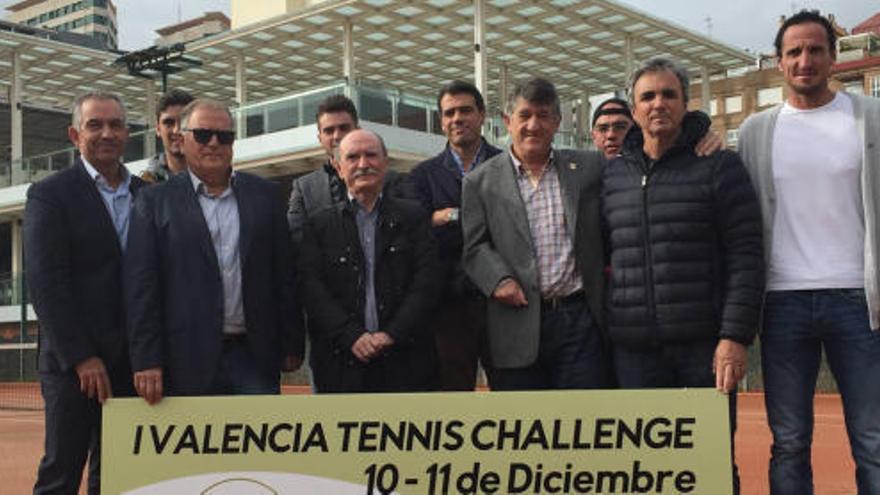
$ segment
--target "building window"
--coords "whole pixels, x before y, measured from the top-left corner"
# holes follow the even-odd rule
[[[718,107],[717,100],[715,99],[711,99],[709,103],[710,115],[711,116],[719,115],[718,114]]]
[[[876,98],[880,98],[880,75],[874,75],[870,80],[870,93],[872,97]]]
[[[732,148],[734,149],[737,147],[739,134],[739,129],[730,129],[726,131],[726,140],[728,148]]]
[[[763,107],[783,103],[783,92],[782,87],[774,87],[772,88],[763,88],[758,90],[757,95],[757,101],[758,107]]]
[[[742,96],[732,96],[725,98],[725,113],[728,114],[734,113],[738,113],[742,111]]]

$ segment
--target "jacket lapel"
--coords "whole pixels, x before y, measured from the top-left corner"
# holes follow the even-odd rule
[[[526,208],[522,198],[516,178],[516,173],[514,165],[508,152],[504,152],[504,158],[490,164],[495,167],[494,174],[496,180],[491,182],[496,183],[500,194],[500,198],[511,198],[510,205],[512,209],[509,213],[515,230],[523,239],[527,241],[529,246],[533,246]]]
[[[580,191],[580,178],[582,175],[578,170],[581,165],[570,154],[563,151],[554,151],[555,155],[555,164],[562,192],[562,201],[565,215],[567,231],[573,242],[575,237],[575,232],[577,221],[578,204]]]
[[[232,187],[238,207],[239,219],[239,253],[241,266],[244,267],[247,259],[252,238],[252,227],[257,219],[253,215],[253,210],[252,197],[247,192],[247,179],[243,176],[239,174],[233,180]]]
[[[219,264],[210,234],[209,229],[191,179],[189,172],[179,174],[173,178],[175,182],[182,200],[180,203],[185,206],[180,213],[184,220],[183,224],[189,228],[193,228],[197,234],[199,247],[209,265],[213,267],[219,274]]]
[[[114,244],[117,253],[121,256],[122,251],[119,239],[111,216],[94,180],[86,170],[82,161],[78,160],[75,165],[80,185],[87,202],[91,204],[91,209],[97,213],[97,218],[105,235],[110,236],[115,240]]]

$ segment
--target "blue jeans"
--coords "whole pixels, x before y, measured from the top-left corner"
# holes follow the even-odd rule
[[[715,380],[713,369],[713,359],[718,342],[716,339],[678,343],[668,343],[658,347],[643,349],[630,349],[615,345],[613,354],[615,374],[619,387],[623,389],[640,389],[696,387],[715,388]],[[737,466],[734,462],[734,440],[736,428],[736,391],[728,393],[728,409],[730,429],[731,454],[733,489],[734,494],[740,494],[740,483]]]
[[[246,337],[236,340],[224,341],[217,376],[212,387],[212,395],[276,395],[280,393],[280,378],[278,374],[268,375],[251,354]]]
[[[811,454],[814,415],[813,398],[823,348],[842,397],[845,421],[856,466],[856,478],[859,495],[880,494],[880,334],[871,331],[864,291],[860,289],[767,292],[761,338],[767,414],[774,441],[771,448],[770,483],[773,495],[786,494],[808,495],[813,493]]]
[[[493,370],[492,389],[497,390],[586,389],[608,388],[609,384],[608,361],[604,343],[598,326],[593,318],[585,300],[574,298],[554,308],[542,306],[538,357],[535,363],[525,368],[497,368]]]

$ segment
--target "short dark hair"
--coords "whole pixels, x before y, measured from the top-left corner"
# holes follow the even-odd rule
[[[616,114],[623,115],[632,120],[631,110],[628,103],[620,98],[614,97],[606,100],[599,104],[593,114],[591,126],[595,126],[597,119],[604,115],[612,115]],[[621,108],[613,108],[605,109],[605,107],[613,104]]]
[[[442,113],[441,101],[443,97],[447,95],[468,94],[473,97],[477,108],[481,113],[485,113],[485,103],[482,95],[476,86],[468,82],[460,80],[455,80],[441,87],[437,97],[437,104],[438,112]]]
[[[561,118],[561,113],[559,96],[553,83],[546,79],[539,77],[533,77],[524,81],[518,82],[508,96],[506,104],[506,112],[508,115],[513,113],[517,99],[521,98],[526,101],[535,104],[551,106],[556,116]]]
[[[689,77],[686,68],[674,60],[662,57],[654,57],[643,62],[631,75],[627,85],[630,99],[635,103],[636,96],[634,90],[636,83],[644,74],[648,73],[669,72],[676,76],[680,84],[684,103],[687,104],[689,100]]]
[[[157,123],[162,113],[169,107],[174,106],[185,106],[192,102],[195,98],[189,93],[180,89],[171,89],[164,94],[157,103],[156,116]]]
[[[825,29],[828,42],[829,50],[833,56],[836,52],[836,35],[833,27],[830,21],[815,10],[810,11],[805,9],[785,19],[777,32],[774,42],[777,57],[782,57],[782,43],[784,34],[787,29],[792,26],[807,23],[816,23],[820,25]]]
[[[316,124],[318,124],[321,116],[324,114],[328,113],[347,112],[351,117],[356,127],[358,124],[358,113],[353,101],[344,95],[336,94],[328,97],[321,101],[316,112]]]

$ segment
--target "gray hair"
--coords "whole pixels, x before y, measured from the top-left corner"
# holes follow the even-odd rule
[[[642,63],[633,73],[629,79],[627,85],[629,96],[631,103],[635,103],[635,98],[634,87],[637,82],[645,73],[670,72],[674,74],[680,82],[684,104],[687,105],[689,98],[689,78],[687,70],[684,67],[674,60],[662,57],[654,57]]]
[[[345,137],[356,132],[362,132],[366,133],[375,137],[379,143],[383,158],[388,158],[388,153],[386,145],[383,138],[377,133],[371,130],[362,128],[359,128],[352,131],[348,134]],[[341,147],[342,141],[336,148],[334,154],[334,158],[337,163],[341,163],[342,159],[341,152]]]
[[[512,90],[508,95],[505,107],[505,113],[510,116],[515,108],[517,100],[520,98],[530,103],[542,105],[549,105],[557,117],[561,117],[560,100],[555,87],[552,82],[546,79],[538,77],[533,77],[523,81],[517,82]]]
[[[231,128],[235,129],[235,120],[228,105],[218,101],[204,98],[197,98],[185,106],[180,115],[180,124],[181,128],[188,128],[189,120],[194,112],[199,108],[206,108],[226,113],[229,119]]]
[[[85,101],[92,99],[98,100],[113,101],[117,103],[121,110],[123,123],[127,122],[126,110],[125,105],[121,97],[117,94],[100,90],[94,90],[78,95],[73,101],[71,109],[72,117],[71,126],[76,129],[79,129],[82,122],[82,107]]]

